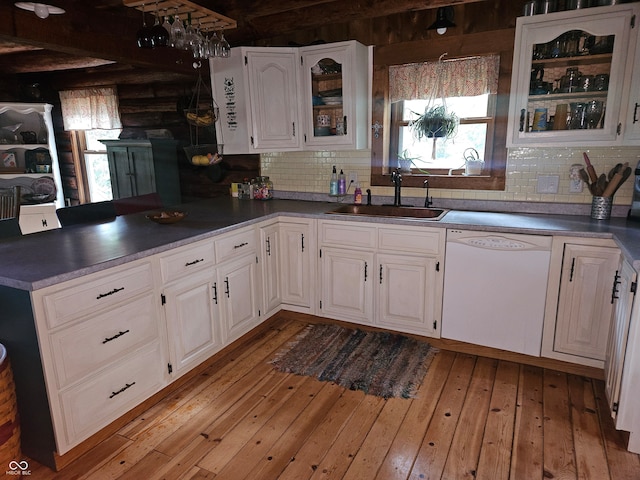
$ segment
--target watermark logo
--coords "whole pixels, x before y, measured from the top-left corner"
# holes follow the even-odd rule
[[[17,461],[12,461],[8,463],[9,470],[5,471],[7,475],[31,475],[31,471],[29,470],[29,466],[28,461],[24,460],[19,462]]]

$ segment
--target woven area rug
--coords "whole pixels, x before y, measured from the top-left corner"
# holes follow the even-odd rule
[[[316,377],[320,380],[332,382],[352,390],[361,390],[368,394],[375,395],[386,398],[395,397],[411,398],[422,381],[436,350],[429,343],[397,334],[349,329],[335,325],[314,324],[309,326],[293,341],[277,354],[271,362],[278,371]]]

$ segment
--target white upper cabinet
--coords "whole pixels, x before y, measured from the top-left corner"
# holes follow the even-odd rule
[[[274,47],[239,47],[231,49],[231,58],[210,58],[213,95],[220,109],[220,120],[215,124],[219,143],[224,144],[224,154],[235,154],[301,150],[338,150],[367,148],[368,141],[370,101],[369,88],[369,49],[355,40],[300,48]]]
[[[274,151],[300,150],[298,85],[297,48],[251,48],[240,47],[232,49],[230,58],[210,58],[211,76],[214,97],[220,108],[220,117],[216,125],[218,143],[224,144],[224,153],[229,154],[256,153]]]
[[[627,120],[631,78],[637,34],[636,21],[637,3],[616,6],[602,7],[517,18],[508,125],[507,146],[561,146],[620,145],[630,140],[624,133]]]
[[[354,41],[336,43],[300,48],[302,71],[301,77],[302,87],[300,98],[302,103],[305,129],[304,148],[310,150],[333,149],[359,149],[367,147],[369,98],[368,83],[368,47]]]

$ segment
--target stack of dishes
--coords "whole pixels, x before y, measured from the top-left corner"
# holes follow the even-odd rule
[[[323,97],[322,101],[323,99],[324,104],[329,105],[338,105],[342,104],[342,96],[333,96],[331,97]]]

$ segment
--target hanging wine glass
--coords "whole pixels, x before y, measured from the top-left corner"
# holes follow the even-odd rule
[[[160,23],[159,11],[158,10],[157,3],[156,1],[155,21],[151,31],[152,47],[164,47],[168,46],[170,40],[170,36],[165,29]]]
[[[171,28],[171,34],[172,46],[179,49],[184,49],[185,29],[183,24],[179,17],[178,10],[178,6],[174,9],[176,10]]]
[[[209,41],[210,57],[219,57],[220,55],[220,41],[215,31],[214,31]]]
[[[225,38],[223,32],[221,32],[220,41],[220,56],[224,58],[226,58],[230,56],[230,49],[231,49],[230,45]]]
[[[142,28],[138,30],[137,35],[137,43],[138,47],[143,48],[151,48],[153,45],[151,28],[146,26],[144,4],[142,6]]]
[[[164,18],[162,26],[166,31],[170,38],[171,32],[171,24],[169,21],[168,9],[166,7],[164,10]],[[170,44],[170,39],[169,42]]]

